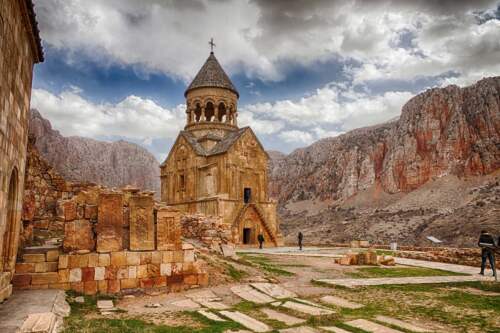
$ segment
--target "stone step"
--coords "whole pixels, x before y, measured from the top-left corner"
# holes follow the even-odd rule
[[[265,324],[247,315],[237,311],[231,312],[233,311],[220,311],[220,314],[240,324],[246,328],[251,330],[255,332],[268,332],[272,330],[272,328]]]
[[[364,319],[358,319],[347,322],[345,322],[346,325],[363,330],[367,332],[374,333],[403,333],[402,331],[396,330]]]
[[[363,307],[364,305],[358,303],[352,302],[343,298],[331,295],[330,295],[325,296],[320,298],[321,302],[328,304],[333,305],[344,308],[353,309],[358,309]]]
[[[238,296],[246,300],[254,303],[261,304],[269,303],[275,301],[274,299],[269,296],[254,289],[251,286],[247,285],[241,285],[237,286],[231,287],[231,291]]]
[[[420,327],[411,323],[394,318],[380,315],[375,317],[375,321],[376,320],[383,323],[396,326],[401,328],[407,330],[418,333],[425,333],[430,332],[432,331],[422,327]]]
[[[311,305],[301,303],[293,301],[288,301],[283,304],[280,306],[293,310],[310,315],[317,316],[334,314],[335,312],[334,311],[323,308],[319,308]]]
[[[289,326],[297,325],[306,322],[306,320],[301,318],[294,317],[287,314],[283,313],[267,308],[263,308],[259,310],[263,313],[270,319],[279,321]]]
[[[35,246],[27,247],[23,248],[23,253],[26,254],[45,254],[48,252],[46,251],[55,250],[59,250],[60,248],[60,246],[52,245],[46,245],[42,246]]]
[[[286,289],[277,284],[267,283],[251,283],[251,286],[260,291],[272,297],[277,299],[281,299],[292,298],[297,297],[297,294]]]

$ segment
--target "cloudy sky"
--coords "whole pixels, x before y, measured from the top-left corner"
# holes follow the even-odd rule
[[[467,85],[487,76],[500,75],[500,2],[485,0],[247,0],[34,0],[46,61],[35,68],[32,103],[64,136],[76,135],[105,140],[123,139],[143,145],[162,161],[185,122],[184,90],[209,55],[208,41],[212,36],[216,42],[215,55],[240,91],[239,124],[252,126],[266,148],[288,153],[324,137],[337,135],[351,129],[383,122],[399,115],[402,105],[414,95],[428,88],[450,84]]]

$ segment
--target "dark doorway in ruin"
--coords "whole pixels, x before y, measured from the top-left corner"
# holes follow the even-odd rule
[[[244,188],[244,203],[249,203],[251,199],[251,188]]]
[[[251,242],[251,228],[244,228],[243,231],[243,244],[250,244]]]
[[[6,271],[11,271],[10,263],[10,259],[13,255],[13,245],[15,224],[16,214],[17,188],[17,173],[15,169],[14,169],[11,175],[9,184],[7,202],[7,215],[6,226],[3,238],[2,260],[3,270]]]

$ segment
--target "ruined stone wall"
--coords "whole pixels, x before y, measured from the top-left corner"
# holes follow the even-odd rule
[[[221,217],[206,216],[200,213],[188,214],[183,213],[181,216],[181,220],[182,236],[189,239],[196,239],[202,242],[206,246],[210,248],[218,249],[221,244],[227,244],[232,242],[231,225],[225,223]]]
[[[34,28],[26,1],[5,0],[0,2],[0,147],[0,302],[11,294],[10,282],[14,268],[19,237],[22,193],[24,178],[27,139],[28,121],[33,65],[40,60],[39,50],[34,47]]]

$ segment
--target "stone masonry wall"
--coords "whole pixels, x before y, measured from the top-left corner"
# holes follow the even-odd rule
[[[219,249],[220,245],[230,243],[233,238],[232,236],[231,225],[224,223],[222,217],[206,216],[202,214],[191,214],[183,213],[181,216],[181,225],[183,237],[190,239],[196,239],[202,242],[206,247]]]

